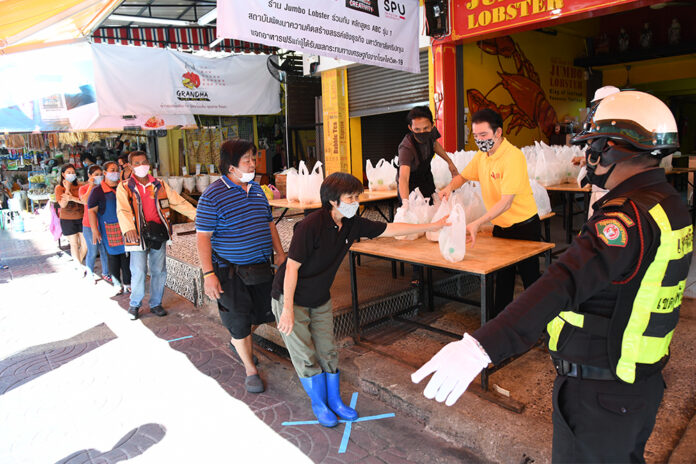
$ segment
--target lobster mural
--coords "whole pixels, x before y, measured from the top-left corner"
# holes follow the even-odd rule
[[[540,79],[531,62],[526,58],[519,45],[508,36],[499,38],[480,41],[477,45],[486,53],[497,56],[500,71],[496,72],[502,80],[485,94],[476,89],[467,89],[467,97],[469,109],[472,113],[484,108],[490,108],[499,113],[504,121],[511,118],[506,131],[507,136],[516,128],[515,136],[524,128],[534,129],[539,128],[546,137],[550,137],[557,122],[557,115],[555,110],[548,101],[540,83]],[[514,103],[498,105],[487,97],[493,90],[502,85],[512,99]],[[516,69],[515,73],[504,72],[500,57],[512,58]]]

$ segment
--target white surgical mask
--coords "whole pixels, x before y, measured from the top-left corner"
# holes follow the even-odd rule
[[[359,208],[359,202],[348,203],[344,203],[340,201],[337,207],[338,211],[346,218],[352,218],[357,212]]]
[[[103,176],[95,176],[94,179],[94,184],[96,185],[100,185],[103,179]]]
[[[75,181],[77,176],[75,175],[77,174],[65,174],[65,179],[69,182],[71,183]]]
[[[105,176],[107,180],[112,182],[116,182],[118,181],[120,177],[120,173],[115,171],[110,171],[112,172],[107,172],[106,171]]]
[[[136,176],[142,178],[148,175],[150,169],[150,165],[140,165],[133,168],[134,172]]]
[[[235,175],[241,182],[246,183],[250,182],[250,181],[254,180],[255,175],[255,171],[254,171],[246,173],[242,172],[241,176]]]

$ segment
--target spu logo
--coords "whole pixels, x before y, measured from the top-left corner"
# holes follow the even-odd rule
[[[384,0],[383,5],[385,12],[396,13],[401,15],[405,15],[406,11],[406,7],[402,4],[391,0]]]

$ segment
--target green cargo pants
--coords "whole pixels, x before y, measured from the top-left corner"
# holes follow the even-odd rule
[[[318,307],[309,307],[294,305],[294,322],[293,329],[290,335],[280,334],[290,354],[293,365],[299,377],[308,378],[325,372],[330,373],[336,373],[338,368],[338,353],[334,342],[332,305],[330,301]],[[272,298],[272,311],[277,321],[279,321],[283,308],[283,294],[277,300]]]

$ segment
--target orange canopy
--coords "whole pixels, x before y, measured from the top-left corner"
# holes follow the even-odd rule
[[[78,40],[89,36],[92,32],[123,0],[0,0],[0,53],[9,53],[34,49]]]

